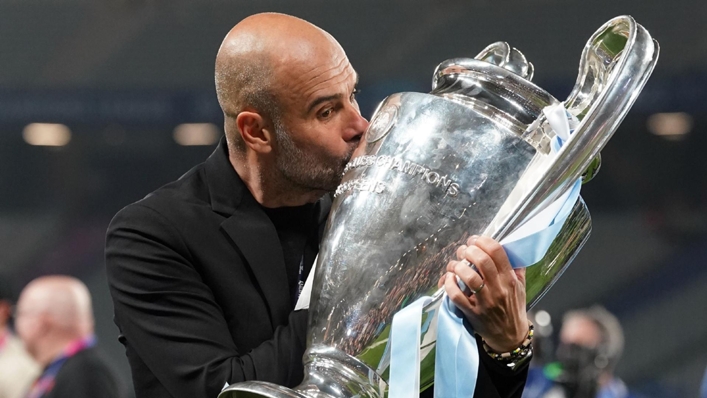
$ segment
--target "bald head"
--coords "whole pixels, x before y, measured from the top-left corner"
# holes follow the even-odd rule
[[[93,333],[93,318],[90,294],[86,286],[76,278],[65,276],[46,276],[33,280],[23,290],[18,301],[18,312],[20,316],[27,314],[31,316],[42,315],[48,323],[60,333],[82,337]]]
[[[287,15],[272,13],[264,13],[251,16],[238,23],[226,36],[220,48],[216,59],[215,78],[217,96],[226,118],[226,133],[228,140],[243,150],[243,145],[238,136],[235,119],[239,113],[247,110],[256,112],[277,124],[284,109],[281,97],[291,76],[296,76],[299,69],[308,70],[306,65],[312,62],[315,54],[328,53],[344,53],[342,48],[331,35],[307,21]]]

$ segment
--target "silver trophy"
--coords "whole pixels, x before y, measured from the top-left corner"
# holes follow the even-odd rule
[[[294,390],[266,382],[239,382],[224,389],[219,398],[254,397],[378,398],[387,396],[390,358],[387,348],[392,316],[423,295],[435,298],[424,308],[423,320],[436,317],[443,293],[436,284],[456,249],[473,233],[502,239],[541,206],[562,193],[596,163],[600,152],[636,99],[657,62],[659,47],[646,30],[627,15],[607,21],[587,42],[582,55],[577,82],[564,107],[581,122],[560,153],[550,151],[550,142],[555,135],[541,110],[560,101],[530,82],[534,68],[520,52],[501,42],[490,45],[474,59],[454,59],[443,62],[434,73],[432,93],[396,93],[384,100],[376,111],[367,132],[365,154],[351,160],[338,187],[318,259],[311,300],[307,349],[304,357],[305,379]],[[527,304],[531,308],[556,281],[586,241],[591,229],[591,218],[581,197],[543,259],[527,269]],[[420,387],[424,390],[434,383],[435,327],[422,330]]]

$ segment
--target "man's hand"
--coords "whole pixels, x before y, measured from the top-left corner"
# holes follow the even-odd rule
[[[440,287],[444,285],[446,292],[452,301],[464,314],[474,329],[484,340],[490,348],[499,353],[507,352],[519,347],[527,335],[529,326],[526,311],[525,269],[513,269],[502,246],[492,238],[472,236],[466,243],[457,250],[458,261],[450,261],[447,267],[447,272],[440,280]],[[457,276],[474,292],[468,296],[457,285]],[[474,264],[478,272],[468,264]]]

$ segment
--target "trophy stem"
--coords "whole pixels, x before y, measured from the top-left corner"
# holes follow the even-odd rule
[[[337,349],[321,345],[315,345],[307,350],[305,354],[305,376],[303,382],[294,389],[307,397],[325,398],[354,398],[383,398],[388,384],[372,369],[357,359]]]
[[[319,345],[311,347],[305,354],[304,365],[305,376],[302,383],[293,389],[266,382],[252,381],[234,384],[225,389],[219,394],[218,398],[384,398],[387,384],[376,372],[358,360],[335,348]]]

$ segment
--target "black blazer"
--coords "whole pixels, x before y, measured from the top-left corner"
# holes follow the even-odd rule
[[[205,163],[197,166],[176,181],[159,189],[142,200],[126,207],[115,216],[108,230],[106,249],[107,274],[115,311],[115,317],[131,368],[137,398],[183,397],[188,398],[215,398],[225,384],[254,379],[290,386],[298,385],[303,377],[302,357],[304,353],[307,311],[293,312],[282,251],[275,228],[250,193],[229,162],[224,140]],[[320,234],[330,207],[330,200],[326,197],[317,204],[313,234]],[[305,253],[305,271],[309,271],[318,250],[315,242]],[[525,376],[520,379],[513,374],[513,380],[523,383]]]
[[[88,348],[77,353],[66,360],[57,373],[54,386],[50,392],[46,394],[41,398],[94,398],[98,397],[115,398],[123,398],[125,391],[116,374],[95,348]]]

